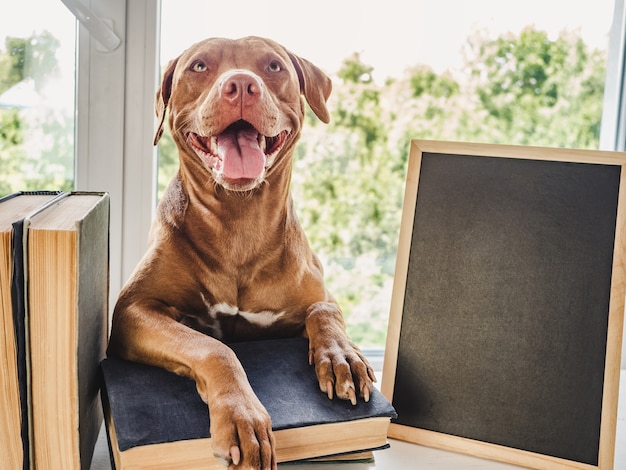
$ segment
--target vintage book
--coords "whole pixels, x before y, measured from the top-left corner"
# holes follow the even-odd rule
[[[381,393],[375,390],[368,404],[361,400],[354,406],[348,401],[336,399],[330,400],[320,391],[313,366],[308,365],[308,339],[293,338],[230,344],[243,366],[253,389],[271,416],[275,435],[277,461],[286,462],[388,447],[387,431],[391,418],[396,416],[395,410]],[[212,455],[209,431],[209,411],[198,395],[193,381],[162,369],[108,357],[102,363],[103,381],[104,385],[102,394],[112,459],[116,469],[221,469],[225,468]]]
[[[25,323],[28,327],[30,366],[30,394],[34,467],[42,469],[88,469],[102,421],[102,411],[99,393],[100,374],[98,365],[105,354],[108,327],[109,249],[109,196],[105,193],[72,192],[57,200],[49,207],[25,220],[24,226],[27,236],[25,255],[25,270],[27,306]]]
[[[59,196],[60,192],[44,191],[27,191],[10,194],[0,199],[0,371],[0,388],[3,392],[0,396],[0,461],[9,468],[29,468],[28,435],[28,419],[25,380],[20,390],[20,375],[25,378],[26,367],[24,361],[24,339],[19,340],[16,331],[19,322],[14,321],[14,316],[19,316],[24,304],[23,298],[13,299],[13,288],[15,271],[14,266],[22,256],[14,256],[14,250],[22,250],[21,238],[14,240],[14,224],[18,223],[30,214],[48,204],[55,198]],[[18,368],[18,349],[21,364]],[[22,402],[24,405],[22,414]]]

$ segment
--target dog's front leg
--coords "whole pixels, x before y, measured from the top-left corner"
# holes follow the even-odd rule
[[[214,455],[227,467],[233,469],[276,469],[275,445],[272,430],[271,418],[252,390],[242,366],[230,348],[218,342],[221,350],[217,359],[207,359],[197,368],[196,381],[198,392],[208,405],[210,412],[210,431]]]
[[[373,389],[373,383],[376,379],[372,368],[357,346],[349,338],[346,331],[342,313],[338,305],[333,302],[318,302],[308,307],[306,315],[306,330],[309,341],[309,362],[315,365],[316,372],[320,388],[331,400],[335,394],[342,399],[350,400],[354,406],[357,402],[357,394],[368,402]]]
[[[164,313],[154,304],[136,303],[124,308],[117,308],[114,315],[108,354],[161,367],[195,380],[198,393],[208,406],[210,413],[210,430],[214,456],[231,469],[276,469],[275,447],[270,416],[252,390],[242,366],[232,350],[218,340],[196,331],[176,321],[171,312]]]

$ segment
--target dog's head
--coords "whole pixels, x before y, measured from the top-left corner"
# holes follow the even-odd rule
[[[213,38],[195,44],[169,64],[157,93],[156,110],[159,123],[154,143],[158,142],[162,134],[165,115],[168,108],[171,133],[180,151],[181,158],[189,157],[197,160],[211,175],[214,181],[228,190],[247,191],[260,185],[291,154],[299,136],[304,116],[304,97],[315,114],[324,122],[330,121],[326,103],[331,91],[331,81],[318,67],[290,52],[272,40],[255,37],[249,37],[236,40]]]

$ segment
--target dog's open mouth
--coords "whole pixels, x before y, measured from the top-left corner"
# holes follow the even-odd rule
[[[287,129],[272,137],[262,135],[248,122],[241,120],[232,124],[217,136],[202,136],[191,131],[187,137],[187,142],[204,162],[215,172],[221,175],[224,180],[235,182],[255,181],[262,177],[266,169],[272,162],[277,153],[281,150],[285,143],[289,134]]]

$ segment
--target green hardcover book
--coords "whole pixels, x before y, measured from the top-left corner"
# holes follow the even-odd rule
[[[99,389],[99,365],[105,354],[108,326],[109,197],[107,193],[93,192],[73,192],[65,194],[44,209],[25,219],[23,227],[24,239],[25,330],[27,334],[29,418],[32,424],[31,437],[32,468],[69,469],[89,469],[96,440],[102,425],[103,418]]]

